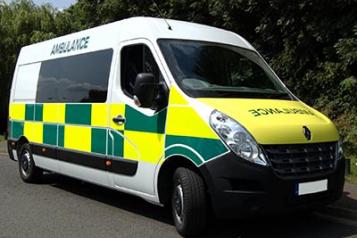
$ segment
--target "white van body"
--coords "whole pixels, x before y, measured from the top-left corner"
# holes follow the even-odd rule
[[[167,205],[171,200],[176,227],[181,234],[191,235],[202,230],[205,225],[208,202],[218,217],[235,217],[253,213],[314,207],[332,202],[341,197],[344,180],[344,167],[338,133],[335,126],[327,117],[300,101],[289,91],[255,49],[244,39],[235,33],[213,27],[187,22],[146,17],[135,17],[49,40],[22,48],[18,58],[11,90],[8,135],[9,157],[19,162],[20,175],[24,181],[30,181],[34,167],[51,171],[138,196],[154,204]],[[194,207],[198,212],[184,210],[189,206]]]
[[[173,30],[169,30],[167,24],[164,19],[145,17],[135,17],[60,37],[28,46],[22,48],[18,58],[13,81],[13,86],[11,92],[10,103],[35,103],[38,78],[41,62],[54,59],[103,50],[109,48],[113,49],[113,58],[109,81],[108,99],[107,103],[124,103],[136,108],[141,112],[149,116],[154,114],[153,110],[136,107],[133,101],[122,93],[120,89],[120,52],[122,47],[134,44],[146,44],[152,52],[169,88],[175,82],[156,43],[158,39],[167,38],[189,40],[219,42],[225,44],[233,45],[254,50],[248,42],[238,35],[231,32],[216,28],[198,24],[172,20],[167,20]],[[34,155],[34,160],[39,167],[97,184],[112,188],[139,196],[150,202],[160,204],[156,185],[160,163],[156,166],[143,162],[139,164],[138,171],[134,177],[123,176],[67,163],[45,159],[40,156]],[[55,47],[62,43],[72,42],[79,39],[87,39],[86,48],[69,52],[53,53]],[[209,109],[203,117],[209,119]],[[198,104],[197,108],[207,107]],[[196,100],[191,102],[197,104]],[[199,109],[202,113],[206,111]],[[190,101],[189,97],[185,98]]]

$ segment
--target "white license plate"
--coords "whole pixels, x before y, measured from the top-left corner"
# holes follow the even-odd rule
[[[328,187],[328,181],[326,178],[325,180],[321,180],[317,181],[300,183],[298,185],[298,195],[303,195],[327,191]]]

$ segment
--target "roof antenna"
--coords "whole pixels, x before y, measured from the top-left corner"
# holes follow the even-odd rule
[[[152,0],[153,3],[155,7],[156,7],[161,18],[163,18],[163,19],[167,25],[169,30],[172,30],[172,28],[162,13],[159,7],[156,3],[155,0]]]

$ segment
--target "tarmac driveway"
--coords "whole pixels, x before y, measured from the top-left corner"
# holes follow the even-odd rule
[[[0,155],[0,237],[78,237],[108,237],[112,238],[117,237],[179,237],[172,223],[170,214],[164,209],[150,204],[138,198],[58,175],[47,175],[43,184],[25,184],[19,178],[16,163],[9,160],[5,154]],[[291,216],[256,218],[250,220],[226,221],[214,222],[203,237],[293,237],[357,237],[357,221],[335,219],[321,214],[313,214],[302,216]]]

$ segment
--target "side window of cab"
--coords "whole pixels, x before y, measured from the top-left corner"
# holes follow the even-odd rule
[[[134,99],[134,95],[135,87],[136,80],[139,74],[152,74],[157,82],[158,80],[158,85],[153,106],[152,109],[156,110],[160,110],[167,106],[168,96],[168,88],[161,73],[157,63],[149,47],[143,44],[135,44],[123,47],[121,51],[121,88],[125,95],[133,99]]]

